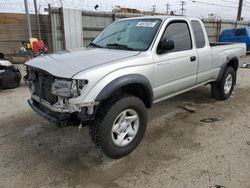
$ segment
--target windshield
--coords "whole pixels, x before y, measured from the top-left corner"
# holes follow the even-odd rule
[[[95,46],[93,47],[107,48],[118,49],[129,50],[133,50],[144,51],[148,49],[161,23],[161,20],[157,19],[130,19],[132,20],[128,20],[118,21],[114,22],[107,27],[94,39],[90,45]]]

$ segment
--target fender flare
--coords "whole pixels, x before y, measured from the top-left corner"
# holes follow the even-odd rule
[[[145,76],[138,74],[128,74],[130,75],[125,75],[117,78],[105,86],[97,96],[96,99],[96,101],[101,101],[106,99],[114,92],[118,90],[124,86],[131,84],[139,84],[143,86],[144,90],[146,90],[146,92],[145,94],[147,98],[148,104],[147,106],[151,107],[153,100],[153,90],[151,85],[149,81]]]
[[[226,61],[222,64],[221,69],[218,76],[216,82],[217,80],[217,82],[221,80],[223,75],[225,71],[227,66],[228,66],[228,63],[232,61],[232,60],[238,62],[239,62],[239,58],[236,56],[227,56],[227,57]],[[238,68],[239,67],[237,67],[236,72]]]

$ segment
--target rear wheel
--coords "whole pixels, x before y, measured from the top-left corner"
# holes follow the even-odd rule
[[[138,145],[142,139],[144,135],[146,129],[147,123],[147,110],[143,102],[138,98],[134,96],[128,95],[121,95],[108,99],[106,103],[102,105],[98,111],[97,110],[96,121],[92,122],[89,128],[90,130],[90,135],[95,144],[101,149],[104,154],[111,158],[117,159],[125,156],[132,152]]]
[[[218,82],[213,82],[211,85],[211,87],[212,97],[219,100],[224,100],[228,99],[231,95],[233,91],[235,83],[236,83],[236,74],[235,70],[231,67],[227,67],[226,70],[223,75],[221,80]]]

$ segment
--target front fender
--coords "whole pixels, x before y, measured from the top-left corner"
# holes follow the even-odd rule
[[[95,102],[103,100],[108,97],[111,93],[125,85],[130,84],[140,84],[144,86],[150,94],[149,96],[152,101],[153,93],[153,88],[152,90],[153,82],[153,64],[146,64],[148,65],[138,66],[128,67],[111,72],[107,74],[92,85],[87,92],[85,96],[82,98],[84,102],[91,102],[95,101]]]
[[[153,96],[153,90],[149,81],[145,76],[138,74],[128,74],[115,79],[105,86],[99,94],[97,95],[96,100],[97,101],[101,101],[106,99],[114,92],[118,90],[124,86],[131,84],[138,84],[142,85],[145,89],[146,91],[145,95],[148,97],[152,104]]]

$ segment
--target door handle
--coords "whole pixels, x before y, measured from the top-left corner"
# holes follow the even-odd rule
[[[191,56],[190,59],[191,62],[196,60],[196,56]]]

